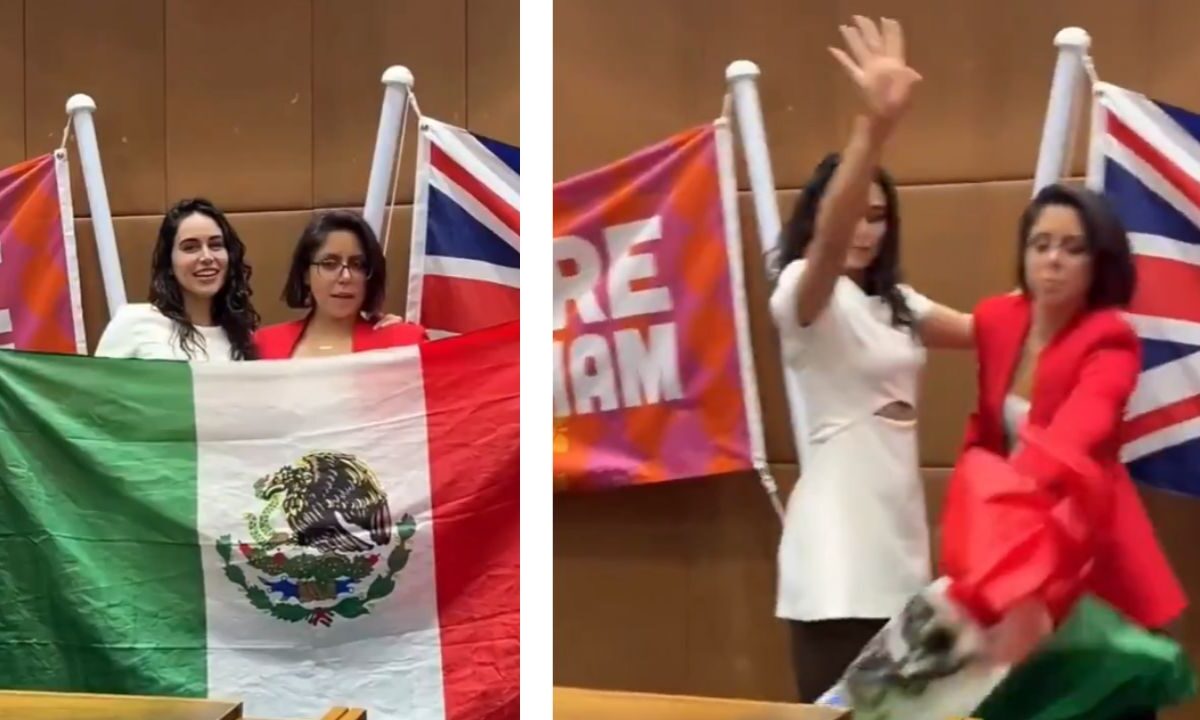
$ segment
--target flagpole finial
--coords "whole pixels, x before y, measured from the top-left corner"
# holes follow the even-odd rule
[[[395,65],[386,69],[382,76],[381,82],[386,85],[402,85],[410,89],[414,86],[414,77],[411,71],[407,67],[399,65]]]
[[[94,100],[87,94],[75,94],[70,97],[66,104],[66,111],[68,115],[74,115],[76,112],[83,111],[95,112],[97,106]]]
[[[757,78],[761,73],[760,69],[754,62],[747,60],[737,60],[728,65],[725,72],[726,80],[730,82],[745,78]]]
[[[1091,39],[1088,33],[1083,28],[1075,27],[1069,27],[1061,29],[1056,35],[1054,42],[1055,46],[1061,49],[1066,48],[1073,48],[1081,50],[1085,50],[1089,48]]]

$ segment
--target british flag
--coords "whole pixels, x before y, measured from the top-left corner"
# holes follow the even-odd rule
[[[1122,456],[1133,478],[1147,485],[1200,497],[1200,116],[1112,85],[1097,85],[1088,177],[1089,186],[1103,190],[1126,225],[1134,254],[1138,279],[1137,290],[1127,316],[1143,342],[1143,369],[1126,415]]]
[[[519,310],[520,220],[519,149],[439,121],[422,118],[419,137],[407,307],[407,318],[424,326],[435,337],[462,333],[518,319]]]

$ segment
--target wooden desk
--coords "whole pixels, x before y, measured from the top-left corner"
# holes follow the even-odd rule
[[[601,691],[570,688],[554,688],[554,720],[670,720],[832,720],[848,717],[845,713],[831,708],[741,700]]]
[[[145,697],[0,691],[0,718],[15,720],[242,720],[242,704],[223,701]]]

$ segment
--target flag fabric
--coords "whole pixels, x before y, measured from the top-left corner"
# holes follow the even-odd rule
[[[1124,619],[1117,611],[1096,597],[1084,596],[1066,620],[1030,658],[1016,667],[973,714],[982,720],[1108,720],[1151,715],[1151,711],[1180,704],[1196,696],[1196,679],[1185,650],[1174,640],[1148,631]]]
[[[749,336],[730,134],[724,121],[691,129],[604,168],[562,182],[554,187],[554,471],[556,489],[605,487],[656,482],[762,468],[765,464],[760,415]]]
[[[207,697],[242,701],[251,717],[316,717],[333,706],[365,707],[373,718],[505,719],[519,716],[519,344],[517,323],[423,345],[324,359],[239,363],[185,363],[0,352],[0,586],[6,590],[0,621],[0,688]]]
[[[920,593],[871,640],[835,685],[818,700],[818,704],[849,710],[860,720],[897,720],[903,718],[980,718],[984,720],[1111,720],[1143,714],[1182,703],[1196,695],[1196,680],[1184,649],[1175,641],[1132,624],[1099,598],[1084,595],[1065,620],[1026,660],[1013,667],[990,660],[984,648],[989,644],[984,629],[965,617],[945,595],[946,579],[940,579]]]
[[[1124,429],[1122,457],[1134,479],[1151,486],[1200,497],[1200,139],[1200,116],[1121,88],[1102,83],[1098,88],[1089,156],[1088,184],[1108,197],[1129,232],[1138,276],[1137,291],[1127,315],[1143,343],[1143,369],[1128,408]]]
[[[427,328],[433,337],[456,334],[516,320],[519,316],[520,216],[519,149],[429,118],[422,118],[419,135],[406,318]]]
[[[86,349],[74,231],[68,165],[65,151],[61,150],[0,170],[0,348],[46,352],[86,354]]]

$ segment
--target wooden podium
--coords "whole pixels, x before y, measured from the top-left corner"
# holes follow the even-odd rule
[[[244,716],[241,703],[229,701],[58,693],[16,692],[0,691],[0,718],[19,720],[254,720]],[[368,720],[365,711],[347,708],[332,708],[321,720]],[[272,720],[319,720],[315,718],[273,718]]]
[[[554,720],[626,720],[630,718],[641,720],[834,720],[847,717],[845,712],[825,707],[728,699],[602,691],[556,687],[554,691],[553,708]]]

